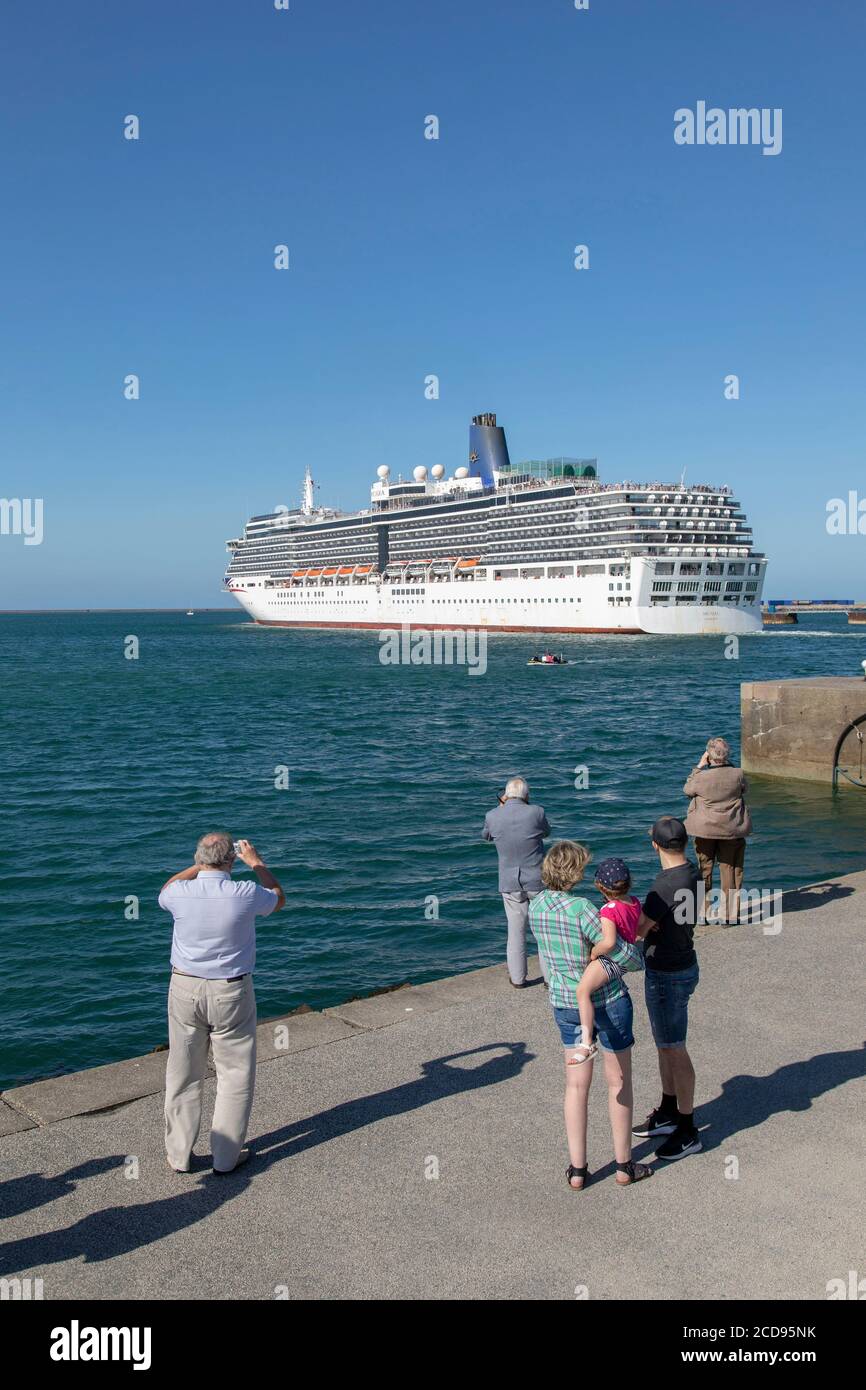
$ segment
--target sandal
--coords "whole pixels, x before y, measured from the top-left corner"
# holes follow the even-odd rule
[[[574,1055],[568,1060],[568,1065],[579,1065],[591,1060],[598,1054],[598,1045],[594,1042],[590,1044],[578,1044]],[[582,1056],[577,1055],[578,1052],[584,1052]]]
[[[655,1170],[647,1165],[629,1160],[628,1164],[616,1162],[616,1171],[627,1174],[628,1182],[622,1182],[617,1179],[617,1186],[624,1187],[653,1176]]]
[[[579,1167],[570,1164],[566,1170],[566,1176],[569,1188],[576,1192],[584,1190],[587,1185],[591,1175],[587,1166]],[[572,1185],[572,1178],[578,1178],[582,1179],[582,1183],[581,1187],[577,1188]]]

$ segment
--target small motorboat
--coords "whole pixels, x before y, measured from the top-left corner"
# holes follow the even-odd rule
[[[535,654],[526,662],[527,666],[551,666],[568,665],[573,663],[564,657],[561,653],[557,655],[549,652],[546,652],[541,655]]]

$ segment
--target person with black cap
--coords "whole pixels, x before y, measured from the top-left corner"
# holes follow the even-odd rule
[[[662,866],[645,900],[637,934],[646,931],[645,964],[645,999],[658,1056],[663,1100],[633,1132],[638,1137],[667,1136],[655,1157],[670,1161],[701,1151],[702,1145],[694,1120],[695,1073],[686,1045],[689,1000],[700,978],[693,937],[698,912],[700,875],[696,866],[685,856],[688,834],[682,820],[664,815],[654,823],[649,834]]]

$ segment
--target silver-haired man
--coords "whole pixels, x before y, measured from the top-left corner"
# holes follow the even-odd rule
[[[509,779],[503,793],[498,797],[499,805],[487,813],[482,833],[484,839],[496,845],[499,863],[499,890],[502,895],[508,924],[507,961],[510,982],[516,989],[525,986],[527,964],[526,939],[530,898],[542,890],[541,867],[544,854],[543,841],[550,829],[543,807],[529,804],[529,786],[521,776]]]
[[[217,1080],[216,1098],[211,1128],[211,1148],[214,1173],[229,1173],[250,1157],[244,1145],[253,1100],[256,1060],[256,1006],[252,976],[255,964],[256,918],[280,910],[286,902],[282,888],[249,840],[236,842],[224,832],[211,832],[198,840],[194,864],[170,878],[159,893],[159,906],[173,915],[172,972],[168,1003],[169,1053],[166,1075],[165,1136],[168,1164],[177,1172],[190,1172],[192,1151],[199,1135],[209,1043],[212,1048]],[[254,873],[259,883],[230,878],[237,854]]]

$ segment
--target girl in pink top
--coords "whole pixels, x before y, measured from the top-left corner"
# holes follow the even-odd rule
[[[580,1016],[582,1040],[569,1060],[569,1065],[584,1063],[597,1055],[598,1047],[594,1040],[595,1011],[591,995],[612,980],[622,978],[622,969],[606,955],[614,947],[617,933],[627,942],[634,944],[641,912],[641,903],[630,894],[631,878],[627,865],[620,858],[608,858],[599,865],[595,877],[595,884],[606,900],[599,913],[603,936],[600,942],[592,948],[590,963],[583,972],[577,991],[577,1000]]]

